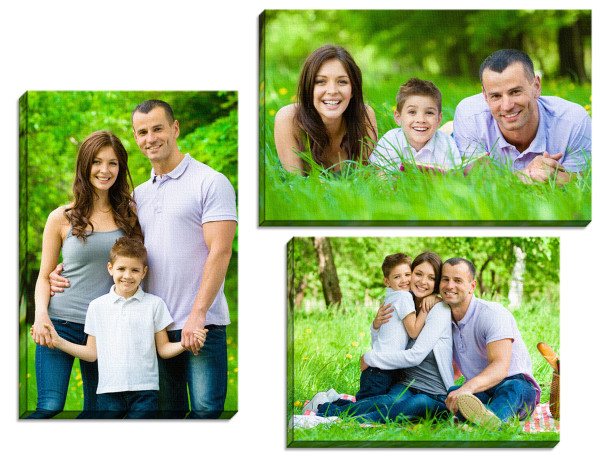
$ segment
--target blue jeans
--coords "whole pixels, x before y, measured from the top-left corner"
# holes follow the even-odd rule
[[[196,356],[187,351],[171,359],[163,359],[158,356],[159,370],[159,418],[183,418],[187,415],[187,419],[218,419],[224,408],[227,388],[227,355],[226,326],[214,325],[207,325],[208,332],[204,346]],[[181,342],[181,330],[167,331],[170,342]],[[189,404],[188,401],[188,388],[189,390]]]
[[[98,418],[107,419],[120,419],[124,418],[131,419],[156,419],[158,408],[158,391],[152,390],[145,390],[143,391],[129,391],[98,394]]]
[[[360,383],[360,388],[355,397],[356,401],[375,396],[387,394],[390,389],[400,378],[402,374],[402,370],[384,370],[373,367],[369,367],[361,372]]]
[[[445,405],[445,395],[432,395],[420,390],[411,388],[397,382],[387,394],[368,398],[352,403],[340,406],[328,403],[319,406],[317,414],[321,416],[338,416],[343,414],[357,418],[365,422],[385,422],[390,421],[403,422],[436,416],[446,416],[450,414]]]
[[[522,374],[518,374],[505,378],[497,385],[483,392],[474,394],[491,411],[503,422],[505,422],[516,415],[521,420],[526,419],[533,411],[536,404],[536,392],[534,387]],[[451,392],[460,388],[460,386],[453,386],[448,390],[448,394]],[[459,411],[456,416],[464,423],[465,419]]]
[[[26,418],[51,418],[61,412],[64,408],[74,357],[58,349],[51,349],[44,346],[36,345],[35,364],[38,397],[36,411]],[[98,371],[97,362],[88,362],[81,360],[80,365],[83,385],[84,405],[83,410],[77,418],[94,418],[95,414],[97,401],[96,392],[98,381]],[[86,344],[87,336],[84,332],[84,325],[55,319],[50,319],[58,334],[64,339],[77,344]]]

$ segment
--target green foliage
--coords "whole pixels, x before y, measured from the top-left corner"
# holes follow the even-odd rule
[[[414,258],[421,252],[434,251],[444,260],[454,257],[467,258],[473,262],[479,274],[477,295],[485,294],[492,295],[498,301],[505,302],[509,291],[511,275],[515,262],[513,248],[518,247],[525,253],[524,296],[526,300],[543,299],[550,300],[558,295],[560,256],[559,238],[535,237],[516,238],[490,237],[402,237],[396,238],[378,237],[330,238],[330,240],[343,297],[349,304],[373,306],[385,295],[381,267],[384,257],[392,253],[403,252]],[[294,238],[293,255],[294,264],[290,267],[294,273],[296,289],[299,280],[306,276],[308,283],[303,307],[311,309],[324,307],[320,284],[317,259],[310,238]]]

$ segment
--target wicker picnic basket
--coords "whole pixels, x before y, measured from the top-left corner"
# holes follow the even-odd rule
[[[560,416],[560,375],[554,371],[553,374],[550,391],[550,411],[553,417],[558,420]]]

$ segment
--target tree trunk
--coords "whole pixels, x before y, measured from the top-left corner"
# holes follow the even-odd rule
[[[306,292],[306,288],[308,284],[308,276],[304,275],[301,280],[299,284],[295,287],[295,295],[293,299],[294,309],[300,309]]]
[[[584,49],[583,42],[584,27],[581,18],[571,25],[562,27],[558,30],[558,44],[560,63],[559,74],[562,76],[568,76],[574,81],[580,83],[589,81],[585,70],[583,50]]]
[[[313,242],[317,254],[318,264],[318,272],[322,285],[325,302],[327,307],[334,305],[340,306],[342,297],[333,255],[330,243],[329,238],[325,237],[314,237]]]
[[[525,260],[526,254],[518,247],[514,245],[513,250],[516,261],[512,271],[509,291],[508,296],[509,302],[508,309],[517,309],[522,305],[523,287],[523,277],[525,270]]]

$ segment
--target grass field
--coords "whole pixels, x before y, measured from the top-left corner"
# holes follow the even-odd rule
[[[288,422],[293,414],[301,414],[302,405],[317,392],[333,388],[339,393],[354,394],[358,391],[360,378],[359,357],[370,348],[369,326],[377,312],[371,308],[346,304],[346,313],[320,309],[309,312],[294,312],[288,319]],[[474,427],[470,432],[457,428],[451,420],[434,423],[430,420],[408,425],[402,425],[392,422],[367,429],[354,420],[346,420],[340,423],[321,425],[311,429],[288,429],[288,440],[294,447],[337,446],[433,446],[437,447],[474,445],[481,446],[550,446],[559,440],[559,433],[524,433],[518,422],[504,426],[501,432],[491,432]],[[536,346],[539,341],[545,341],[560,355],[559,318],[559,303],[558,298],[540,300],[526,304],[513,313],[531,356],[534,376],[542,388],[541,403],[549,401],[552,368],[538,352]]]
[[[260,153],[261,157],[260,225],[365,225],[369,226],[404,225],[488,225],[507,226],[523,224],[541,226],[584,226],[591,220],[591,169],[563,188],[550,184],[525,185],[515,176],[498,167],[476,170],[466,178],[459,174],[431,175],[412,170],[397,175],[395,181],[378,179],[372,167],[350,168],[340,177],[316,169],[307,177],[300,177],[285,172],[280,167],[273,141],[273,120],[278,109],[295,101],[295,84],[291,74],[267,73],[270,77],[264,85],[264,104],[261,108]],[[365,87],[365,94],[377,117],[379,136],[396,126],[393,116],[397,87],[410,76],[399,76],[392,81],[384,79],[377,88]],[[472,82],[439,78],[435,81],[444,95],[443,106],[443,122],[453,119],[455,108],[459,101],[480,91],[480,87]],[[559,96],[580,104],[591,113],[591,89],[590,85],[578,86],[566,81],[542,83],[542,94]]]

